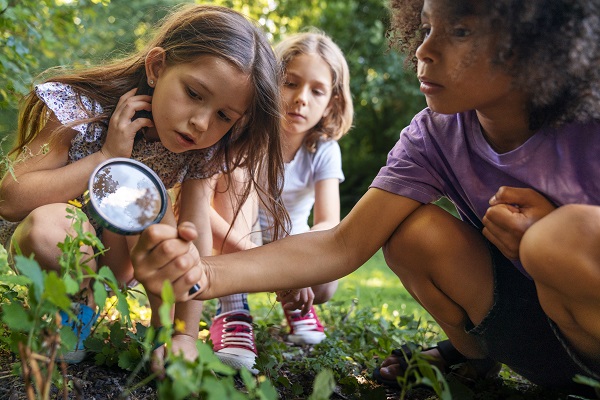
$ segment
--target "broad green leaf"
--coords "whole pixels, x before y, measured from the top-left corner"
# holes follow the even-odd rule
[[[141,355],[138,349],[130,345],[130,348],[126,351],[119,353],[118,362],[118,366],[123,369],[128,370],[132,370],[139,363],[141,359]]]
[[[29,285],[32,281],[31,279],[23,275],[0,275],[0,281],[12,284],[23,286]]]
[[[15,255],[15,266],[18,271],[22,274],[26,276],[31,279],[35,300],[38,301],[40,300],[42,293],[44,289],[44,275],[38,263],[34,260],[20,255]]]
[[[24,309],[22,304],[18,303],[10,303],[2,306],[3,313],[2,319],[7,325],[10,329],[17,331],[24,332],[28,332],[32,328],[33,324],[31,315],[28,311]]]
[[[80,288],[80,284],[74,279],[69,275],[67,274],[62,277],[64,284],[66,292],[67,293],[72,296],[79,292]]]
[[[107,296],[106,288],[105,287],[103,283],[99,280],[95,280],[93,284],[93,295],[95,303],[101,308],[103,307],[106,302]]]
[[[265,380],[259,384],[259,390],[260,398],[263,400],[274,400],[278,399],[278,394],[275,388],[272,383],[268,380]]]
[[[61,343],[62,344],[61,349],[61,353],[63,354],[74,349],[77,345],[78,339],[76,334],[71,326],[63,326],[60,331]]]
[[[65,310],[70,309],[71,301],[67,293],[64,281],[58,277],[54,271],[51,271],[46,277],[46,285],[45,298],[53,304],[59,307],[60,309]]]
[[[117,302],[116,307],[119,312],[121,317],[125,322],[125,323],[130,324],[131,322],[129,306],[125,296],[120,292],[116,292]]]
[[[332,393],[335,386],[335,382],[332,371],[328,369],[325,369],[318,373],[315,379],[314,384],[313,391],[308,400],[326,400],[330,399]]]

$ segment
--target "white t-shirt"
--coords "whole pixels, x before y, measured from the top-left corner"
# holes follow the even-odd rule
[[[319,141],[316,153],[310,153],[303,145],[297,152],[293,160],[285,165],[284,185],[282,197],[284,205],[290,216],[291,222],[291,234],[303,233],[309,230],[308,220],[315,201],[315,183],[321,180],[335,178],[339,179],[340,183],[345,179],[342,169],[341,149],[336,141]],[[263,238],[265,242],[271,241],[272,234],[268,228],[273,224],[262,208],[259,211],[260,224],[263,231]]]

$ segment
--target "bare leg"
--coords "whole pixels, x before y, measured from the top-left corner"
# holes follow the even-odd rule
[[[313,286],[311,287],[313,291],[315,298],[314,296],[313,304],[321,304],[325,303],[331,299],[335,293],[337,289],[338,285],[338,280],[330,282],[324,284]]]
[[[580,354],[600,364],[600,206],[568,205],[559,208],[530,227],[523,237],[520,248],[520,257],[525,268],[535,281],[540,303],[544,311],[557,325],[565,337]]]
[[[425,205],[419,208],[400,225],[384,247],[384,253],[387,263],[400,279],[409,292],[435,319],[456,348],[469,359],[485,358],[486,354],[472,338],[465,333],[465,325],[469,320],[478,325],[487,314],[493,303],[493,276],[491,260],[488,248],[482,235],[473,228],[435,205]],[[381,375],[387,379],[393,379],[398,373],[397,359],[390,357],[382,364]],[[440,357],[438,351],[432,351],[432,356]]]
[[[66,209],[71,206],[61,203],[56,203],[42,206],[32,211],[20,224],[13,235],[14,244],[18,246],[25,256],[29,256],[33,253],[35,259],[40,265],[42,269],[60,271],[60,266],[58,260],[61,253],[56,244],[63,242],[68,234],[74,235],[71,225],[71,220],[66,218],[67,216]],[[94,250],[88,246],[82,246],[81,251],[86,254],[92,256]],[[94,232],[94,228],[89,223],[85,223],[83,228],[89,232]],[[95,270],[96,266],[95,260],[89,261],[89,266]],[[16,251],[13,245],[11,252]]]

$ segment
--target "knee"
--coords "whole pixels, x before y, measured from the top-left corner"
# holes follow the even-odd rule
[[[325,303],[331,299],[335,293],[337,289],[338,285],[338,281],[334,281],[328,283],[312,287],[313,292],[315,296],[313,302],[315,304],[321,304]]]
[[[438,262],[442,262],[458,252],[467,251],[472,248],[474,240],[483,240],[476,238],[479,234],[470,226],[436,205],[423,205],[405,219],[388,240],[383,247],[383,253],[387,264],[396,274],[407,272],[413,273],[424,270],[426,265],[434,267]]]
[[[519,249],[520,259],[525,269],[536,281],[540,279],[545,281],[556,274],[563,275],[564,267],[568,265],[575,266],[597,265],[600,260],[600,248],[596,245],[600,240],[600,207],[573,204],[562,206],[538,221],[529,228],[522,237]]]
[[[34,254],[42,260],[39,262],[46,262],[44,255],[49,254],[53,257],[58,253],[57,244],[65,240],[66,236],[72,231],[72,220],[66,218],[66,209],[68,206],[64,204],[52,204],[39,207],[30,212],[26,218],[21,222],[15,233],[14,237],[17,243],[24,254],[28,256]],[[83,228],[85,232],[96,232],[89,222],[85,222]]]
[[[393,268],[405,265],[410,253],[427,251],[429,244],[436,240],[437,229],[433,229],[436,220],[446,218],[440,213],[446,213],[434,205],[423,205],[406,218],[400,226],[395,231],[382,248],[384,257],[388,265]]]

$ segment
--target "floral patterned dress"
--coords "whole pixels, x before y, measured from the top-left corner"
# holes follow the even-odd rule
[[[175,185],[189,179],[203,179],[213,175],[219,171],[211,171],[206,168],[207,162],[214,153],[212,148],[179,153],[174,153],[165,148],[160,141],[150,142],[142,138],[134,143],[132,158],[145,164],[156,172],[168,190]],[[75,121],[89,119],[88,111],[95,115],[102,113],[102,106],[85,96],[81,96],[81,103],[77,99],[76,93],[70,85],[56,82],[49,82],[36,86],[35,90],[37,95],[56,116],[61,123],[68,124]],[[106,125],[82,123],[73,127],[77,132],[71,143],[68,156],[68,163],[72,163],[100,150],[106,138]],[[0,241],[6,248],[19,222],[10,222],[0,218]],[[90,219],[99,234],[101,229]],[[83,203],[83,194],[77,199]]]

